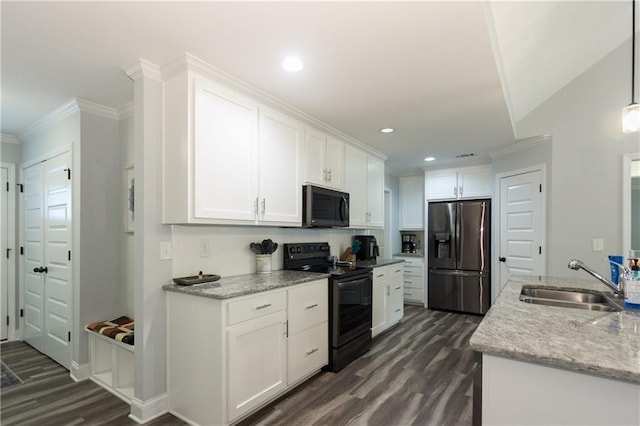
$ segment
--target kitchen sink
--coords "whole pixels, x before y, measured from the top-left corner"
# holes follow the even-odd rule
[[[622,309],[605,297],[602,293],[595,291],[581,290],[583,291],[573,290],[555,289],[543,287],[524,286],[520,295],[520,301],[527,303],[587,310],[611,312],[621,311]]]

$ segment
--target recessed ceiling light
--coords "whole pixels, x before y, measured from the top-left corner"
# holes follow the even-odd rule
[[[290,56],[286,58],[285,59],[282,64],[283,69],[289,72],[297,72],[301,71],[304,67],[304,65],[301,58],[294,56]]]
[[[383,133],[391,133],[395,131],[395,129],[391,128],[384,128],[380,129],[380,132]]]
[[[425,160],[424,161],[428,162],[436,160],[435,159],[435,157],[427,157],[423,159]]]

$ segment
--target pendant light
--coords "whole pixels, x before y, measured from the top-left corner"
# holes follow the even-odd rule
[[[623,129],[623,133],[628,133],[640,131],[640,104],[635,102],[635,36],[636,38],[635,29],[635,22],[636,18],[635,5],[636,1],[632,0],[632,61],[631,68],[632,72],[631,79],[631,103],[623,109],[622,119]]]

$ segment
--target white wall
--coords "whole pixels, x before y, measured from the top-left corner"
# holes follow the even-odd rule
[[[622,183],[621,158],[624,153],[640,152],[640,138],[639,134],[622,134],[621,129],[621,109],[630,102],[630,40],[603,59],[522,120],[516,124],[517,137],[522,138],[548,134],[552,135],[551,151],[553,160],[549,170],[553,180],[548,197],[549,205],[548,228],[548,274],[558,276],[575,276],[582,273],[569,270],[566,265],[573,258],[580,258],[588,265],[606,274],[609,268],[605,259],[607,254],[620,254],[622,250],[622,229],[620,209],[622,202],[621,187]],[[592,252],[592,238],[604,238],[605,251],[601,252]]]
[[[120,255],[120,284],[121,288],[120,293],[121,298],[120,305],[123,310],[124,314],[134,319],[134,292],[135,288],[134,271],[135,260],[134,259],[134,237],[133,233],[124,232],[125,226],[125,217],[121,214],[121,236],[119,253]],[[133,117],[127,117],[120,120],[119,134],[120,148],[120,186],[124,191],[124,168],[134,165],[134,122]],[[123,194],[120,200],[120,206],[122,212],[125,208],[125,198]]]
[[[13,143],[2,142],[1,153],[1,157],[0,162],[16,164],[17,165],[21,163],[21,145]]]
[[[280,245],[272,257],[272,269],[278,270],[283,268],[283,251],[282,247],[284,243],[310,242],[329,242],[332,255],[339,256],[346,248],[351,246],[352,236],[356,234],[355,230],[341,229],[320,229],[284,228],[244,226],[181,226],[173,225],[173,277],[180,277],[193,275],[201,271],[226,276],[254,273],[256,269],[255,260],[255,255],[249,248],[250,242],[260,242],[265,239],[271,239]],[[210,255],[206,257],[200,257],[200,242],[208,242]]]

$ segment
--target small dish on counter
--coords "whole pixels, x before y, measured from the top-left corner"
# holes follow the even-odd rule
[[[179,284],[177,285],[187,286],[199,284],[208,283],[214,282],[220,280],[221,276],[213,274],[203,274],[201,270],[198,275],[177,278],[173,278],[174,283]],[[219,286],[221,284],[217,283],[213,285]]]

